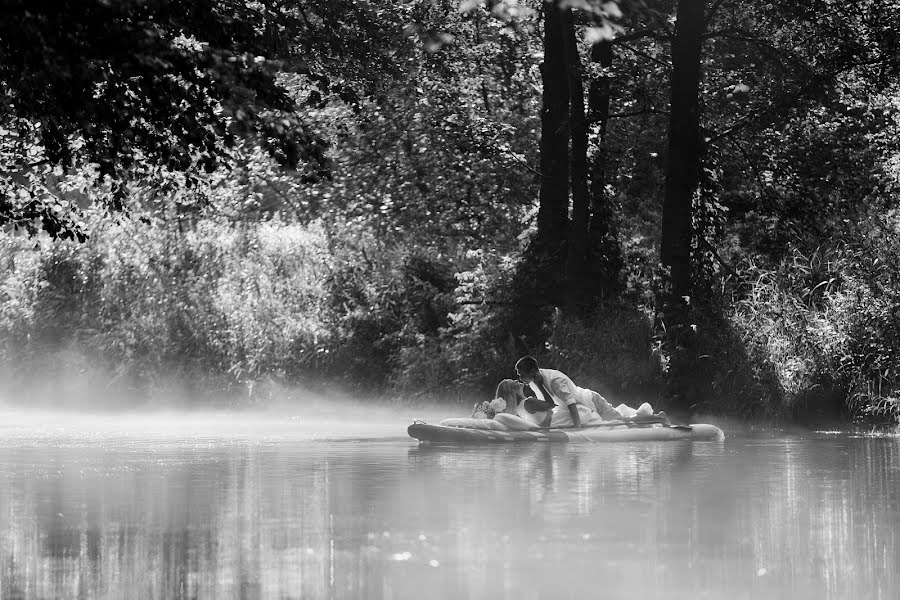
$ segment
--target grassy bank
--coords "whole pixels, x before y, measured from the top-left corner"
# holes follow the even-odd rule
[[[504,328],[510,307],[503,302],[516,266],[515,254],[480,249],[449,257],[399,245],[384,248],[374,239],[335,231],[321,223],[302,225],[279,221],[236,224],[209,218],[181,227],[174,223],[100,222],[90,242],[78,244],[6,235],[0,241],[0,360],[10,389],[44,389],[44,396],[75,402],[84,389],[117,390],[132,397],[163,392],[203,401],[203,397],[229,397],[238,402],[263,402],[295,386],[417,401],[438,398],[463,404],[489,396],[497,380],[512,376],[517,349]],[[698,382],[691,399],[697,412],[770,420],[811,417],[890,420],[898,417],[900,295],[893,291],[892,247],[883,246],[883,257],[865,267],[863,255],[846,248],[787,258],[773,268],[744,264],[742,279],[722,287],[730,302],[698,302],[693,310],[700,345],[692,369]],[[669,360],[660,341],[658,316],[637,291],[631,289],[619,300],[602,303],[586,321],[554,317],[545,347],[536,350],[539,359],[616,401],[663,403]]]

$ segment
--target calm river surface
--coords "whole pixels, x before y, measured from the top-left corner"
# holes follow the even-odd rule
[[[448,449],[419,446],[404,436],[405,422],[391,421],[347,426],[285,417],[167,415],[130,418],[50,419],[3,415],[0,421],[0,598],[25,598],[512,598],[812,598],[900,599],[900,439],[833,433],[751,432],[728,436],[724,443],[671,442],[612,445],[533,445]]]

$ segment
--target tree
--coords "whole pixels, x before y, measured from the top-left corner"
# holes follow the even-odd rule
[[[588,249],[591,202],[588,175],[588,126],[585,114],[583,74],[572,12],[570,8],[565,12],[563,21],[566,70],[569,89],[569,124],[571,140],[571,176],[572,207],[567,254],[566,274],[567,308],[571,314],[581,314],[586,310],[588,267]]]
[[[613,223],[614,213],[606,187],[609,173],[607,128],[609,123],[613,56],[613,40],[604,39],[591,44],[591,61],[600,68],[600,74],[591,80],[588,95],[588,127],[594,131],[593,144],[589,152],[590,206],[587,258],[589,272],[586,276],[588,287],[587,293],[591,297],[601,297],[615,292],[622,265],[621,249]]]
[[[0,26],[0,81],[3,85],[0,150],[0,223],[35,231],[39,225],[54,237],[85,239],[85,234],[78,222],[76,205],[63,199],[53,182],[66,173],[92,173],[88,186],[100,191],[100,201],[113,210],[125,208],[131,183],[153,181],[191,187],[203,176],[227,164],[236,136],[248,137],[265,148],[286,168],[300,168],[310,182],[326,175],[325,142],[304,124],[293,98],[275,76],[287,66],[293,74],[307,76],[313,87],[328,88],[328,79],[317,72],[314,54],[294,55],[295,41],[309,21],[302,5],[290,7],[274,1],[151,0],[31,2],[13,0],[4,4],[4,17]]]
[[[616,251],[616,243],[609,244],[610,220],[605,207],[591,200],[592,185],[588,159],[589,138],[584,96],[584,72],[580,55],[573,7],[577,7],[593,18],[595,23],[608,27],[609,19],[621,14],[614,3],[554,1],[543,4],[544,26],[544,61],[541,67],[542,77],[541,193],[538,217],[538,231],[534,241],[534,251],[542,256],[544,267],[541,279],[554,281],[555,286],[566,291],[561,297],[555,299],[545,293],[543,301],[563,303],[571,314],[584,314],[590,298],[600,289],[608,287],[608,282],[597,280],[611,276],[608,267],[617,262],[616,258],[600,255],[605,251]],[[571,220],[569,216],[569,193],[571,189]],[[556,257],[562,247],[566,255]],[[590,265],[603,265],[599,269]]]
[[[691,297],[692,205],[699,181],[702,149],[700,126],[700,104],[701,51],[705,6],[705,0],[679,0],[672,49],[671,95],[666,180],[662,228],[661,261],[669,270],[671,293],[675,298]]]
[[[566,37],[566,23],[571,20],[571,9],[563,9],[560,0],[544,3],[543,16],[544,59],[540,67],[542,86],[540,161],[541,182],[537,229],[535,244],[543,254],[559,254],[566,237],[569,199],[569,145],[570,125],[569,121],[570,83],[567,66]]]

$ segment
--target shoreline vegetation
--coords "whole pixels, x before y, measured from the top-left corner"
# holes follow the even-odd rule
[[[900,57],[895,50],[900,11],[895,3],[867,0],[844,12],[816,2],[679,2],[339,0],[188,2],[192,10],[171,10],[168,2],[90,2],[49,6],[14,1],[0,27],[0,83],[0,373],[9,395],[65,403],[77,398],[178,396],[253,404],[303,388],[397,401],[470,405],[487,398],[526,353],[618,403],[649,402],[675,416],[718,415],[751,421],[900,423]]]
[[[504,329],[509,307],[504,304],[504,287],[515,268],[515,257],[472,252],[458,262],[469,268],[454,271],[452,261],[429,260],[413,248],[371,249],[372,262],[364,269],[320,223],[288,223],[278,218],[255,223],[222,223],[217,215],[197,219],[189,230],[131,220],[115,222],[98,215],[92,238],[84,243],[6,235],[0,242],[2,363],[7,397],[65,405],[90,404],[103,396],[110,409],[124,398],[140,403],[156,396],[180,397],[196,404],[259,405],[292,398],[291,388],[376,398],[387,404],[469,405],[493,393],[493,384],[511,373],[518,350]],[[897,410],[885,377],[879,391],[858,368],[868,362],[883,366],[892,350],[873,345],[896,324],[890,317],[900,306],[892,297],[873,299],[862,278],[853,277],[853,256],[849,253],[785,260],[777,270],[745,269],[746,278],[731,293],[748,290],[727,309],[707,304],[696,309],[699,330],[710,333],[702,341],[701,375],[709,387],[697,389],[691,413],[766,422],[837,422],[892,423]],[[590,319],[570,319],[558,312],[548,320],[549,335],[538,360],[571,374],[581,384],[601,392],[615,402],[649,402],[665,408],[666,355],[649,306],[619,298],[601,306]],[[840,288],[823,289],[816,304],[806,298],[809,288],[789,285],[815,268],[832,270],[815,277],[845,278]]]

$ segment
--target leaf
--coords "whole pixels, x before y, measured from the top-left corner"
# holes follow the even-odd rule
[[[621,18],[623,14],[617,2],[606,2],[601,6],[600,11],[603,15],[609,18],[616,19]]]
[[[459,13],[468,13],[484,4],[484,0],[463,0],[459,5]]]
[[[585,40],[587,43],[592,45],[602,41],[609,41],[613,39],[615,35],[615,30],[610,23],[605,23],[601,26],[597,27],[587,27],[585,30]]]

